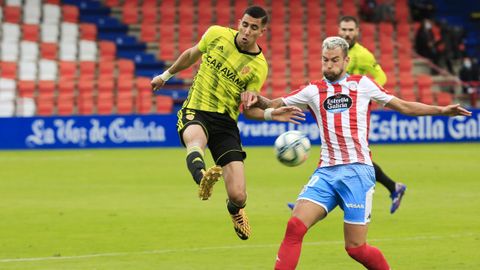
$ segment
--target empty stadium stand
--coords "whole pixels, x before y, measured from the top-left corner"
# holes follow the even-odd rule
[[[285,94],[309,81],[321,78],[321,41],[329,35],[336,35],[338,15],[357,15],[359,0],[317,1],[296,0],[292,1],[255,0],[233,1],[207,0],[62,0],[0,0],[0,116],[124,114],[170,113],[186,96],[186,91],[198,65],[182,72],[172,79],[158,97],[151,94],[150,87],[150,78],[161,72],[184,50],[195,44],[210,25],[217,24],[235,28],[244,9],[251,4],[258,4],[266,7],[271,15],[271,23],[266,35],[259,40],[270,66],[269,75],[261,94],[274,98]],[[395,2],[397,24],[381,23],[361,23],[361,43],[374,53],[388,76],[387,88],[402,98],[440,104],[448,103],[454,98],[448,93],[441,92],[430,75],[414,73],[415,60],[412,51],[413,25],[408,19],[407,0],[399,0]]]

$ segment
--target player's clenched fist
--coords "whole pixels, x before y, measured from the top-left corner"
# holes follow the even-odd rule
[[[154,77],[151,82],[152,90],[155,91],[159,90],[165,83],[165,82],[161,77],[161,75],[157,75],[159,76]]]
[[[166,69],[163,73],[153,78],[151,82],[152,90],[155,91],[159,90],[159,89],[165,85],[166,81],[167,81],[174,75],[167,70]]]

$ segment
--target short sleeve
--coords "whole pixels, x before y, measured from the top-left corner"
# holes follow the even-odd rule
[[[318,95],[318,88],[317,86],[313,84],[309,84],[309,85],[294,91],[286,96],[282,98],[283,103],[288,106],[295,106],[301,108],[302,110],[306,110],[310,104],[311,101],[314,100],[314,95]]]
[[[369,78],[365,76],[363,76],[360,82],[362,88],[364,88],[367,92],[371,100],[373,100],[378,103],[384,106],[386,104],[392,100],[393,96],[389,94],[388,93],[382,86],[381,86]]]
[[[198,45],[199,50],[203,53],[205,53],[208,47],[209,42],[211,41],[213,36],[214,36],[217,31],[218,26],[212,26],[208,28],[202,36],[202,37],[199,42]]]

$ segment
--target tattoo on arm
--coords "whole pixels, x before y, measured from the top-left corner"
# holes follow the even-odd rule
[[[258,100],[253,106],[253,107],[257,107],[263,109],[265,109],[269,107],[271,102],[272,101],[262,96],[258,96]]]

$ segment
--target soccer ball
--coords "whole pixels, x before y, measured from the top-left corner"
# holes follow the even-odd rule
[[[275,154],[277,159],[283,164],[290,167],[297,166],[303,163],[308,157],[311,146],[310,140],[303,134],[299,131],[287,131],[278,137],[275,142]]]

